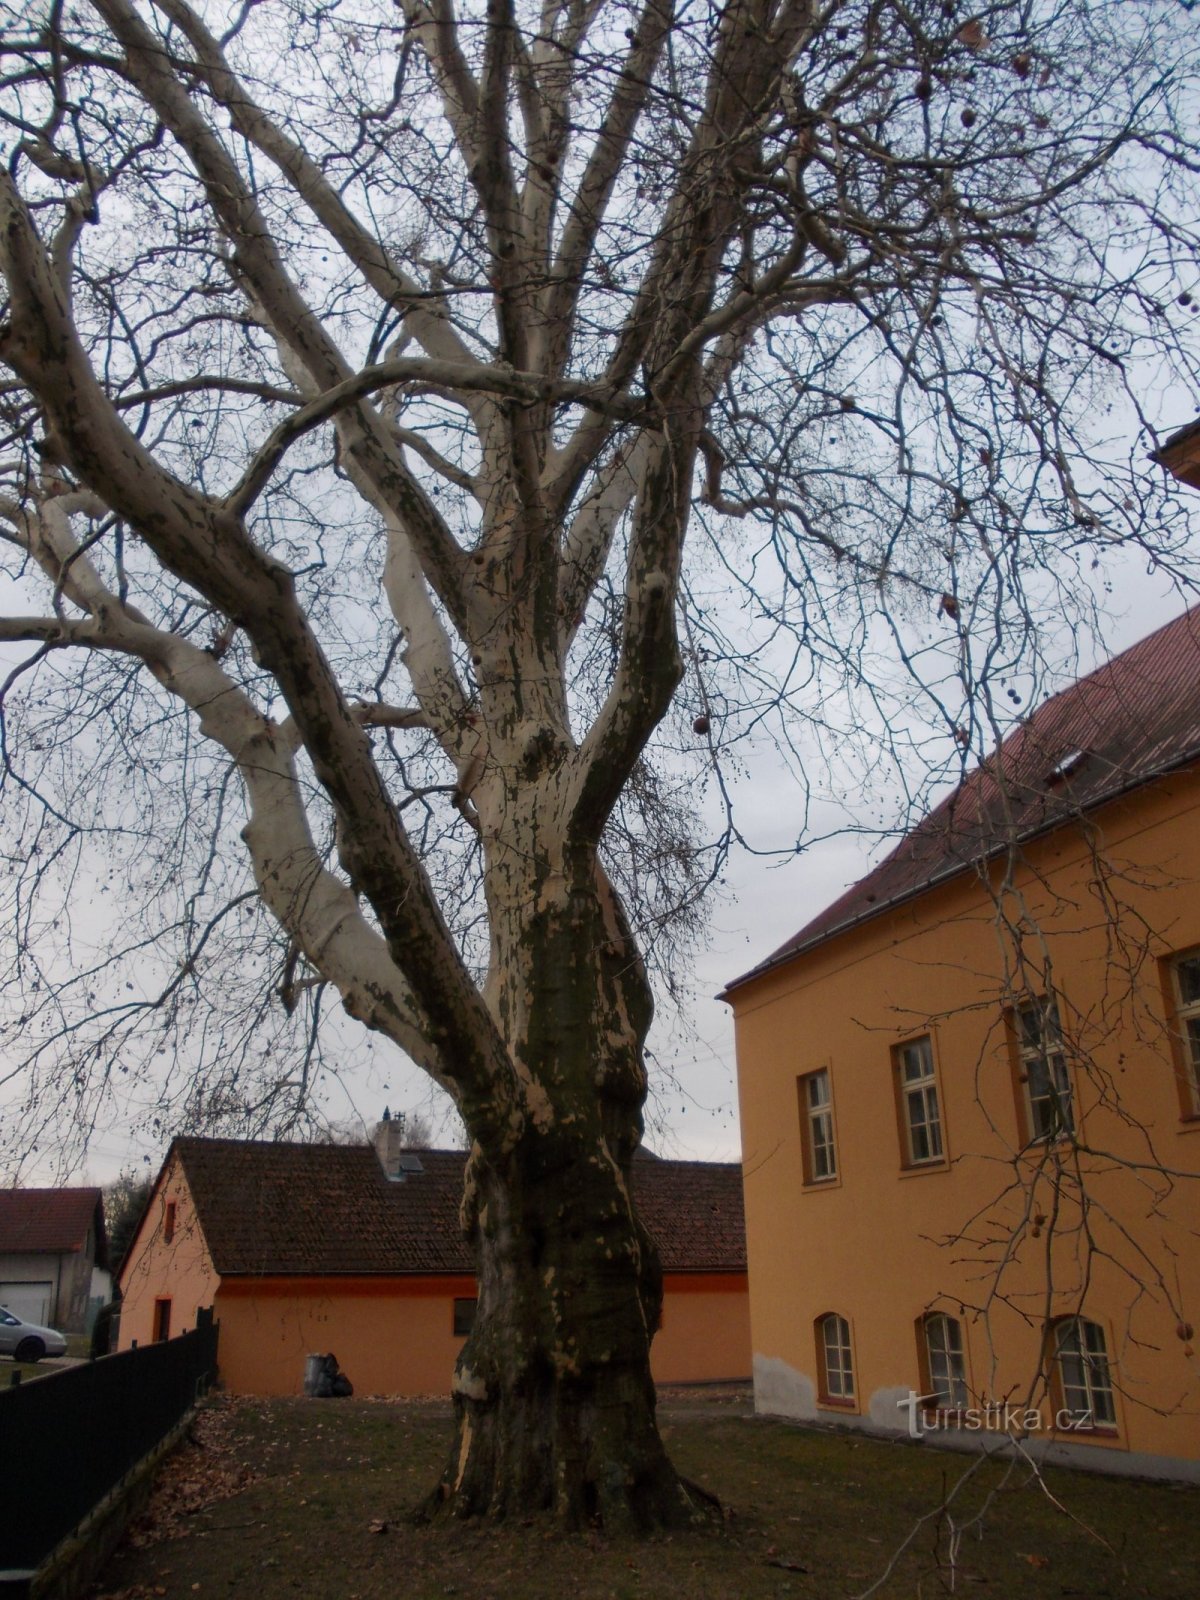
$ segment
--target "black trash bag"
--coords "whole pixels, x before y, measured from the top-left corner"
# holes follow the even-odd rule
[[[318,1359],[316,1375],[312,1380],[308,1391],[315,1397],[321,1398],[338,1397],[349,1397],[353,1395],[353,1385],[347,1376],[340,1371],[336,1357],[332,1352]]]

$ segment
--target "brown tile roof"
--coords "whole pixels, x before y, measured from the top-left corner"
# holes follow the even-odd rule
[[[1187,612],[1044,703],[903,840],[887,858],[763,962],[728,985],[727,994],[778,965],[972,867],[1014,841],[1025,841],[1200,757],[1200,607]]]
[[[475,1264],[457,1225],[465,1159],[462,1151],[418,1151],[422,1169],[399,1184],[386,1180],[371,1146],[308,1145],[186,1137],[171,1146],[183,1166],[216,1271],[223,1276],[276,1275],[471,1274]],[[667,1271],[745,1271],[745,1249],[740,1166],[729,1164],[655,1161],[636,1163],[634,1185],[642,1215],[657,1240]]]
[[[742,1177],[740,1164],[659,1159],[654,1161],[636,1161],[633,1167],[633,1191],[640,1216],[658,1246],[663,1267],[666,1272],[708,1271],[746,1272],[746,1256]]]
[[[84,1248],[89,1225],[97,1223],[97,1261],[102,1264],[105,1257],[101,1189],[94,1187],[54,1189],[0,1189],[0,1254],[59,1254],[77,1252]]]

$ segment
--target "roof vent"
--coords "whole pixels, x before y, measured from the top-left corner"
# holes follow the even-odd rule
[[[1043,782],[1049,787],[1062,782],[1075,773],[1087,760],[1089,751],[1079,748],[1074,748],[1065,752],[1044,776]]]

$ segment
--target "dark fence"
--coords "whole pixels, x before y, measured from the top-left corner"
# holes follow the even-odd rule
[[[215,1377],[218,1328],[208,1312],[199,1317],[201,1326],[176,1338],[112,1355],[0,1391],[0,1508],[0,1587],[6,1570],[37,1568],[127,1474],[169,1434]]]

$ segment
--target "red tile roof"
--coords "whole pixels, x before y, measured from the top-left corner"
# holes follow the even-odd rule
[[[416,1151],[423,1170],[398,1183],[386,1179],[372,1146],[309,1145],[180,1137],[171,1150],[181,1161],[216,1271],[222,1276],[281,1275],[472,1274],[475,1263],[457,1225],[465,1162],[462,1151]],[[740,1166],[733,1164],[663,1161],[637,1161],[633,1186],[642,1217],[657,1240],[666,1271],[746,1271]]]
[[[1028,840],[1200,758],[1200,607],[1187,612],[1044,703],[903,840],[887,858],[763,962],[728,985],[727,994],[777,966],[975,866],[1012,843]]]
[[[78,1252],[85,1247],[89,1224],[97,1223],[97,1261],[102,1263],[105,1256],[101,1189],[93,1187],[54,1189],[0,1189],[0,1254],[61,1254]]]
[[[1151,454],[1151,459],[1160,464],[1175,477],[1189,486],[1200,488],[1200,421],[1194,421],[1178,430],[1167,438],[1159,449]]]

